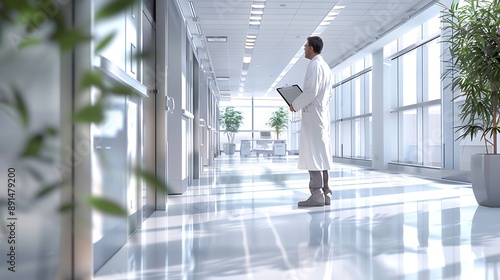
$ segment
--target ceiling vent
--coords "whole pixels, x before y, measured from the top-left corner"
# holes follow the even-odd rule
[[[220,93],[220,97],[222,101],[230,101],[231,99],[231,91],[226,91],[221,90]]]
[[[227,36],[206,36],[207,42],[212,43],[227,43]]]

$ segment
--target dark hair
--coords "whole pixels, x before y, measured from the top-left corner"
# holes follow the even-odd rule
[[[312,47],[314,52],[318,54],[320,54],[323,48],[323,43],[322,39],[318,36],[312,36],[307,38],[308,45]]]

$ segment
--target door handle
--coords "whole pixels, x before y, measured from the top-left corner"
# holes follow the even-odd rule
[[[167,96],[166,95],[165,102],[166,110],[168,114],[172,114],[175,108],[175,101],[173,97]],[[170,105],[171,103],[171,107]]]

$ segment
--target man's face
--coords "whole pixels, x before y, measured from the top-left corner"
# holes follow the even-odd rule
[[[313,48],[306,43],[304,46],[304,52],[305,58],[310,59],[314,56],[312,56],[313,52]]]

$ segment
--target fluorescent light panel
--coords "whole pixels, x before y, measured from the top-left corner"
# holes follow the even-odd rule
[[[188,2],[191,14],[193,18],[197,18],[197,15],[195,11],[194,4],[192,1],[190,1]]]
[[[257,38],[256,34],[258,31],[258,27],[261,23],[263,13],[264,13],[265,4],[266,0],[253,0],[251,6],[250,16],[249,19],[249,28],[247,32],[252,33],[252,35],[248,34],[246,40],[245,44],[246,54],[243,59],[243,63],[241,75],[240,86],[240,93],[244,92],[244,85],[246,80],[247,70],[251,61],[253,50]]]

